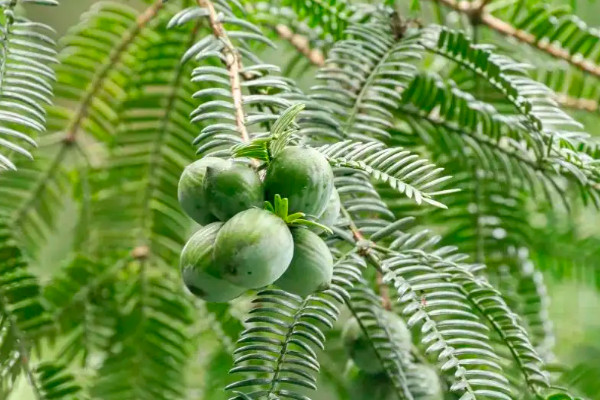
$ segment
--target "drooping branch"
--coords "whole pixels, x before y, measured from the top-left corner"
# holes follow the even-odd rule
[[[51,160],[30,195],[14,213],[11,223],[17,226],[30,209],[37,205],[42,197],[41,195],[49,184],[58,173],[70,149],[76,140],[76,136],[82,124],[88,115],[89,108],[105,86],[111,71],[121,61],[127,50],[150,22],[157,14],[164,4],[162,0],[157,0],[138,16],[133,26],[126,31],[118,44],[114,47],[105,63],[101,65],[86,89],[75,112],[66,126],[60,147]]]
[[[98,92],[102,87],[111,70],[119,61],[125,52],[147,24],[155,17],[164,4],[163,0],[158,0],[140,14],[136,20],[136,24],[130,30],[126,32],[118,46],[115,47],[111,53],[107,62],[101,66],[86,92],[76,111],[74,116],[66,130],[64,140],[67,144],[73,142],[80,127],[87,115],[89,108]]]
[[[431,255],[417,249],[414,253],[427,262],[435,261],[442,267],[451,270],[453,277],[447,276],[445,280],[457,283],[463,281],[467,283],[456,286],[469,302],[493,328],[500,336],[509,348],[511,356],[518,365],[523,374],[528,387],[535,396],[539,398],[539,386],[547,385],[542,377],[537,375],[523,362],[529,358],[521,356],[522,351],[529,350],[534,354],[536,353],[531,346],[517,348],[517,344],[525,345],[528,341],[523,335],[508,337],[503,325],[503,321],[487,312],[493,308],[508,310],[508,307],[500,295],[487,281],[479,279],[466,269],[438,255]],[[354,222],[349,212],[342,205],[341,212],[346,221],[352,236],[344,234],[343,238],[358,248],[360,253],[377,272],[385,275],[384,259],[400,253],[394,250],[379,246],[376,242],[365,239]],[[487,310],[483,301],[491,301],[495,304]],[[486,291],[493,293],[492,297],[485,297]],[[423,305],[414,303],[417,307],[424,310]],[[542,363],[541,359],[536,356],[533,360]],[[510,322],[517,324],[517,319]],[[384,253],[383,259],[379,256]]]
[[[549,42],[543,42],[538,40],[535,36],[528,32],[516,28],[510,24],[494,16],[485,9],[486,3],[450,0],[434,0],[454,10],[462,13],[468,16],[473,22],[480,23],[503,35],[512,37],[537,49],[546,53],[555,58],[564,60],[582,71],[595,77],[600,78],[600,66],[588,60],[579,57]]]
[[[184,63],[179,63],[175,70],[172,78],[169,83],[169,90],[166,103],[164,109],[164,113],[161,118],[158,136],[153,143],[152,151],[150,152],[147,173],[148,184],[143,199],[143,211],[142,224],[144,228],[144,236],[145,246],[136,247],[136,249],[146,247],[147,253],[151,253],[150,239],[153,231],[155,222],[152,217],[152,202],[156,197],[160,183],[160,177],[164,172],[165,167],[163,149],[172,136],[169,126],[172,123],[170,119],[176,111],[177,103],[177,96],[183,84],[186,70]],[[188,48],[195,42],[199,29],[199,24],[197,23],[192,30],[186,48]],[[147,258],[147,254],[142,258]]]

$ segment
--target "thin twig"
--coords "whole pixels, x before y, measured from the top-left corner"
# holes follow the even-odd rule
[[[487,26],[492,29],[506,36],[512,37],[520,41],[538,49],[556,58],[564,60],[586,73],[600,78],[600,66],[597,65],[590,61],[571,54],[566,50],[547,42],[538,41],[536,37],[530,33],[516,28],[508,23],[490,14],[480,3],[476,2],[449,0],[434,0],[454,10],[465,14],[472,20]]]
[[[236,126],[243,142],[249,142],[250,138],[246,128],[240,77],[242,66],[239,54],[231,42],[226,33],[212,2],[209,0],[197,0],[199,6],[208,10],[209,14],[209,22],[214,36],[224,43],[223,55],[225,59],[226,66],[229,73],[229,77],[233,102],[235,112]]]
[[[294,33],[287,25],[279,24],[274,27],[275,32],[283,39],[289,42],[295,49],[306,57],[311,64],[320,67],[325,64],[325,58],[322,50],[310,48],[310,40],[301,35]]]
[[[564,94],[556,93],[554,99],[564,107],[579,110],[594,112],[599,111],[599,105],[597,101],[591,99],[572,97]]]
[[[388,287],[383,282],[383,272],[381,268],[379,258],[372,252],[370,247],[365,247],[360,250],[359,254],[366,258],[368,262],[374,266],[377,270],[377,275],[376,282],[379,294],[380,294],[382,305],[386,310],[392,310],[392,303],[390,299]],[[354,222],[349,212],[343,206],[340,211],[348,221],[348,225],[357,246],[361,246],[361,243],[365,241],[364,236]],[[371,245],[375,245],[372,241]]]
[[[382,305],[386,310],[391,311],[392,309],[392,305],[389,294],[389,288],[384,284],[383,279],[383,274],[379,271],[377,271],[376,276],[376,282],[378,291],[380,295],[382,301]]]

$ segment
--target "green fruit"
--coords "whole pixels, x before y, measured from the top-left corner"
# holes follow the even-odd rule
[[[181,175],[178,186],[178,199],[183,210],[193,219],[200,224],[203,225],[216,221],[216,219],[209,210],[207,203],[207,199],[204,193],[203,184],[207,167],[216,168],[224,168],[228,163],[227,161],[213,157],[207,157],[196,161],[186,167]]]
[[[410,331],[401,317],[394,313],[390,311],[386,311],[382,314],[382,318],[386,325],[393,339],[397,344],[400,349],[406,351],[410,351],[412,344],[412,337]]]
[[[363,371],[370,374],[376,374],[382,372],[383,368],[372,345],[367,337],[362,330],[359,323],[354,317],[347,321],[342,335],[346,349],[357,367]],[[408,351],[412,343],[410,333],[403,320],[398,316],[392,312],[386,311],[381,316],[382,322],[386,324],[392,339],[401,350]]]
[[[372,374],[376,374],[383,371],[383,367],[380,362],[374,349],[366,336],[363,332],[356,318],[352,318],[346,322],[342,335],[344,344],[348,353],[358,368],[367,373]]]
[[[229,220],[217,234],[213,254],[214,261],[222,270],[222,276],[233,284],[247,288],[259,288],[271,284],[283,274],[292,260],[294,248],[292,234],[284,221],[272,213],[261,209],[249,209],[239,213]]]
[[[339,195],[336,189],[334,188],[331,193],[330,197],[324,212],[317,221],[319,223],[328,227],[333,226],[338,219],[341,208],[341,203]],[[321,232],[321,230],[318,231]]]
[[[417,387],[413,389],[415,395],[415,399],[424,400],[442,400],[444,397],[441,382],[437,373],[432,367],[422,364],[415,364],[409,371],[410,376],[415,378],[410,380],[419,383]]]
[[[398,396],[389,378],[386,374],[368,374],[362,371],[360,371],[350,378],[349,400],[398,400]]]
[[[180,259],[180,266],[183,279],[185,285],[193,294],[202,299],[209,302],[227,302],[241,295],[247,289],[236,286],[225,280],[219,277],[219,270],[213,262],[212,257],[213,245],[218,232],[224,223],[216,222],[203,227],[192,236],[183,248]]]
[[[282,198],[289,198],[289,213],[302,212],[314,217],[320,217],[327,205],[333,189],[333,172],[326,158],[320,153],[312,148],[293,147],[286,147],[270,164],[267,170],[264,183],[266,196],[269,201],[273,201],[275,195],[279,194]]]
[[[308,229],[302,228],[297,228],[292,230],[292,234],[294,241],[294,251],[292,260],[285,273],[274,283],[284,290],[304,297],[315,292],[327,289],[330,286],[333,272],[333,259],[329,249],[322,239]]]
[[[242,211],[254,207],[259,207],[263,205],[264,199],[262,184],[255,170],[245,165],[233,162],[229,162],[226,166],[214,168],[209,166],[206,170],[206,176],[204,180],[204,191],[210,212],[221,221],[225,221]]]

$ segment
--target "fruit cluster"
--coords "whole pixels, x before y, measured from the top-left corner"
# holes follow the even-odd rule
[[[354,364],[358,367],[362,374],[362,380],[376,382],[382,394],[376,397],[383,399],[397,398],[389,383],[384,375],[384,367],[374,348],[375,341],[370,340],[365,334],[356,318],[352,318],[347,321],[342,334],[344,345]],[[416,377],[411,382],[419,382],[419,387],[410,388],[418,398],[424,400],[443,400],[443,393],[441,382],[436,371],[429,365],[416,363],[411,365],[407,374]],[[393,312],[387,311],[382,313],[381,318],[388,330],[391,338],[397,348],[406,353],[410,353],[412,346],[412,338],[411,333],[401,318]],[[383,375],[384,381],[380,382]]]
[[[327,159],[314,149],[294,146],[284,148],[269,162],[263,181],[254,168],[240,162],[211,157],[201,159],[186,167],[180,179],[178,190],[179,202],[186,213],[202,226],[189,240],[182,251],[180,264],[185,285],[198,297],[211,302],[224,302],[234,299],[247,290],[260,288],[274,283],[282,289],[303,296],[329,287],[333,270],[333,258],[327,246],[314,230],[305,226],[332,225],[340,212],[340,201],[333,184],[333,173]],[[264,204],[269,205],[266,210],[261,208]]]

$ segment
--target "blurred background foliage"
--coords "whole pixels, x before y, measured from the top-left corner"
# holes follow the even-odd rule
[[[590,399],[600,399],[600,280],[600,216],[595,210],[576,209],[571,216],[564,215],[564,221],[551,222],[542,214],[531,217],[532,224],[538,224],[539,244],[538,265],[544,274],[548,292],[552,300],[549,309],[549,316],[555,329],[556,339],[554,350],[558,360],[567,365],[587,364],[586,368],[576,368],[567,374],[566,379],[573,383],[583,378],[587,382],[597,381],[597,386],[584,389]],[[68,204],[58,217],[60,231],[49,240],[39,252],[36,260],[44,260],[43,266],[39,265],[36,270],[42,278],[49,279],[62,264],[76,234],[72,211]],[[81,14],[96,2],[92,0],[61,0],[60,5],[50,10],[28,4],[28,15],[33,19],[44,22],[55,28],[59,36],[77,22]],[[211,345],[205,345],[207,354],[198,354],[198,368],[189,371],[195,382],[207,382],[216,389],[224,386],[223,380],[232,360],[226,353],[210,354]],[[480,42],[492,42],[499,45],[501,49],[515,58],[528,61],[535,65],[544,64],[544,56],[512,41],[504,41],[502,37],[483,29],[478,32]],[[444,22],[448,25],[470,29],[463,16],[427,1],[421,1],[419,15],[428,21]],[[555,1],[557,5],[565,4],[574,7],[576,14],[591,26],[600,27],[600,3],[593,1]],[[584,124],[587,132],[600,138],[600,112],[571,111],[574,116]],[[336,376],[341,372],[324,364],[323,377],[328,383],[319,390],[319,398],[328,399],[328,390],[334,390],[326,385],[335,385]],[[281,60],[292,56],[293,51],[282,43],[284,58],[279,50],[266,50],[262,56],[269,62],[281,65]],[[11,395],[10,400],[29,400],[35,398],[23,379],[18,390]],[[217,343],[219,339],[209,328],[197,340]],[[409,9],[409,1],[398,1],[401,14],[409,16],[418,14]],[[580,245],[563,248],[561,238],[574,236]],[[126,2],[140,10],[145,6],[143,2],[131,0]],[[311,86],[314,80],[307,78],[301,81],[304,90]],[[570,262],[575,259],[580,260],[581,268],[575,270]],[[339,338],[332,338],[332,348],[340,347]],[[366,393],[362,398],[379,399],[372,393]],[[212,367],[206,371],[200,366],[210,363]],[[314,72],[316,68],[302,64],[306,68]],[[577,232],[572,231],[572,226],[577,226]],[[210,316],[199,314],[199,319]],[[304,76],[312,75],[304,70]],[[561,259],[566,261],[561,268]],[[204,322],[210,326],[210,319]],[[210,374],[207,378],[203,373]]]

